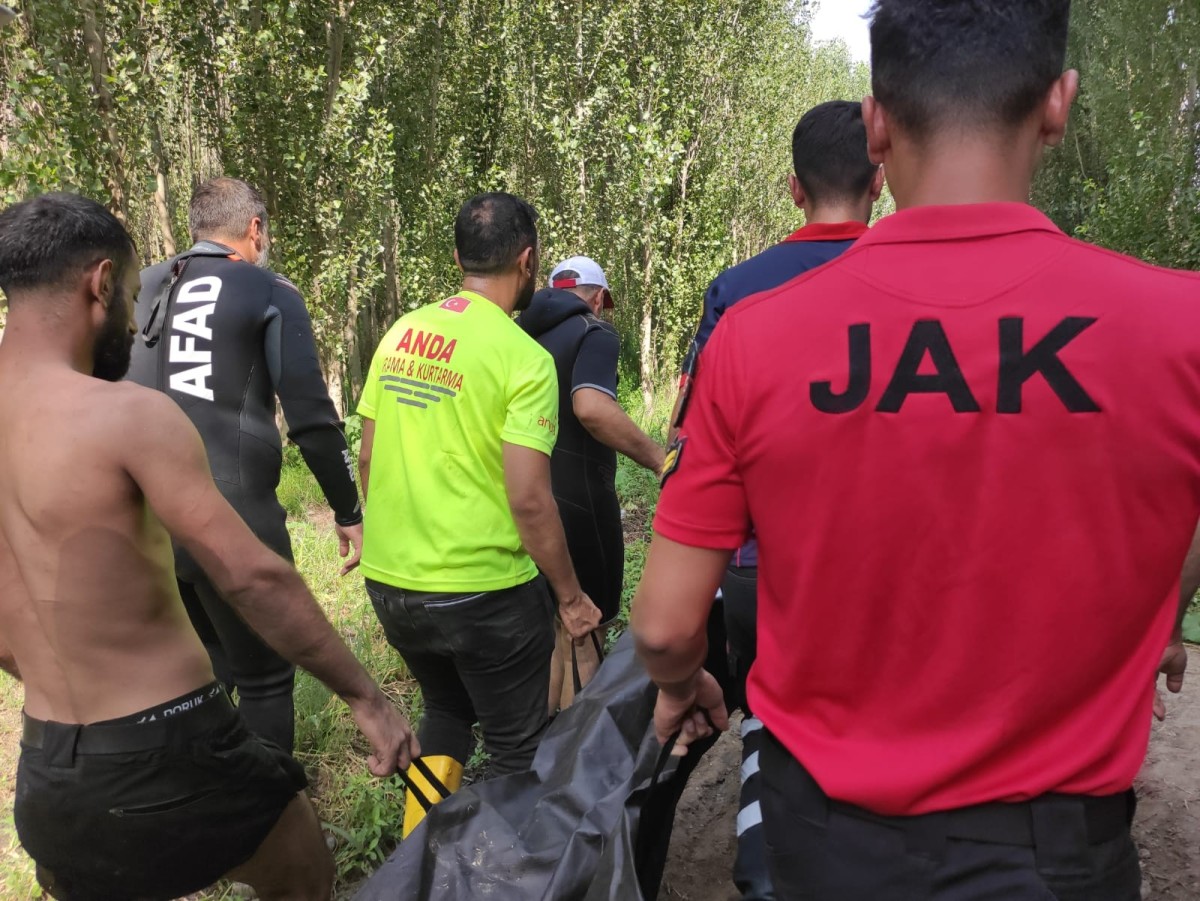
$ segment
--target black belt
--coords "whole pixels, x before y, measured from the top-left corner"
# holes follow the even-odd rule
[[[119,754],[153,750],[166,746],[170,739],[199,734],[229,722],[236,711],[224,690],[219,695],[207,699],[200,705],[174,715],[166,716],[159,714],[154,721],[139,723],[101,723],[86,725],[42,721],[23,714],[23,733],[21,743],[24,748],[41,750],[48,744],[47,737],[52,732],[58,733],[55,744],[73,730],[77,732],[73,745],[74,753],[85,755]]]
[[[1035,806],[1071,805],[1082,804],[1090,844],[1100,844],[1115,839],[1128,830],[1133,818],[1136,802],[1133,790],[1108,796],[1047,795],[1022,803],[990,803],[925,815],[891,817],[879,815],[852,804],[829,799],[829,811],[908,832],[937,834],[952,839],[1030,847],[1036,847],[1034,823]]]

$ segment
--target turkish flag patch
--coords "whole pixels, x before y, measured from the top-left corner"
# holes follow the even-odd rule
[[[460,296],[456,296],[448,299],[440,305],[441,308],[447,310],[457,313],[464,313],[470,304],[469,300]]]

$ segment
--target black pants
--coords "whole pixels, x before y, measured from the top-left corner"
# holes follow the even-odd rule
[[[553,490],[563,525],[570,556],[581,586],[601,612],[601,625],[607,625],[619,617],[624,573],[624,543],[619,501],[615,488],[615,471],[580,457],[556,451],[553,473]]]
[[[756,657],[757,599],[757,567],[730,567],[722,580],[724,619],[728,642],[729,670],[736,687],[726,703],[743,708],[741,788],[737,824],[737,850],[732,879],[746,901],[773,901],[775,897],[767,861],[767,849],[762,822],[760,776],[759,772],[761,743],[765,733],[759,720],[755,719],[746,702],[746,681],[750,667]]]
[[[1025,845],[949,838],[936,817],[864,819],[831,802],[808,773],[766,730],[760,759],[763,782],[762,806],[773,879],[778,898],[829,901],[1026,901],[1140,901],[1141,874],[1136,848],[1128,831],[1133,802],[1123,807],[1115,834],[1092,844],[1083,799],[1064,796],[1035,800],[1028,805],[1033,839]]]
[[[180,593],[192,624],[208,652],[217,678],[230,689],[236,688],[239,712],[250,730],[291,753],[294,746],[294,666],[267,645],[220,596],[205,574],[186,552],[176,549],[176,569]],[[284,511],[272,496],[257,503],[234,503],[235,508],[261,541],[289,562],[293,559]],[[223,494],[233,502],[232,489],[222,484]]]
[[[366,580],[367,591],[390,644],[400,653],[422,690],[424,709],[418,733],[423,756],[448,756],[465,765],[474,746],[472,727],[478,721],[494,776],[527,771],[548,721],[548,698],[551,660],[555,638],[555,610],[551,595],[542,577],[513,588],[467,595],[415,592]]]

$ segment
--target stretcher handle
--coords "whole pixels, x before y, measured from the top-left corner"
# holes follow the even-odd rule
[[[575,695],[577,695],[582,692],[583,688],[581,675],[579,668],[576,642],[571,641],[571,656],[572,676]],[[605,656],[600,639],[596,632],[592,630],[589,634],[597,654],[598,660],[603,663]]]

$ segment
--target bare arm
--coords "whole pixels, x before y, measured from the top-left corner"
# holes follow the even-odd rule
[[[707,622],[717,589],[732,552],[685,546],[655,533],[632,607],[632,624],[639,656],[660,692],[654,716],[659,741],[664,742],[678,730],[683,730],[678,745],[682,750],[688,743],[711,732],[708,719],[719,729],[727,728],[728,722],[722,694],[713,677],[701,668],[707,655]]]
[[[1174,694],[1182,690],[1187,664],[1187,649],[1183,640],[1182,626],[1184,618],[1200,586],[1200,525],[1198,525],[1184,563],[1181,575],[1178,611],[1172,635],[1163,655],[1159,672],[1166,677],[1165,682],[1167,689]],[[1156,717],[1161,721],[1166,715],[1166,706],[1161,693],[1156,692],[1153,710]]]
[[[365,504],[367,497],[370,468],[375,430],[375,420],[364,416],[362,420],[363,424],[363,430],[361,439],[358,466],[362,496]]]
[[[191,422],[167,396],[145,392],[150,397],[138,397],[138,440],[126,442],[125,466],[170,534],[194,556],[222,596],[275,651],[313,674],[348,703],[359,727],[374,746],[370,769],[380,776],[407,766],[410,758],[419,752],[408,725],[336,633],[295,568],[264,546],[218,492],[209,472],[205,450]]]
[[[584,387],[576,390],[572,396],[573,411],[581,423],[596,440],[633,460],[640,465],[656,473],[661,471],[665,451],[636,425],[616,400],[606,393],[597,389]]]
[[[557,599],[563,624],[575,639],[584,637],[599,624],[600,612],[582,590],[570,558],[558,508],[551,491],[549,455],[521,445],[504,442],[503,447],[503,465],[508,502],[524,547],[547,579]]]

